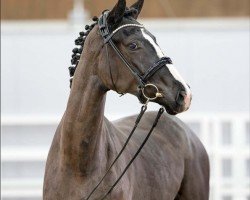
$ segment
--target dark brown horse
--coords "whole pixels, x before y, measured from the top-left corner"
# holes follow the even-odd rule
[[[75,200],[86,199],[92,190],[100,180],[113,161],[124,144],[136,120],[136,116],[128,117],[117,121],[111,122],[104,117],[105,100],[107,91],[112,90],[122,93],[127,93],[137,96],[141,102],[145,102],[145,98],[141,94],[141,89],[138,89],[138,81],[114,50],[109,43],[105,44],[100,32],[98,25],[94,25],[87,35],[83,52],[74,75],[73,82],[66,110],[58,127],[48,156],[45,174],[43,200]],[[112,191],[106,199],[115,200],[209,200],[209,163],[207,154],[202,144],[192,131],[174,115],[188,109],[191,102],[191,93],[189,87],[174,68],[172,64],[168,62],[148,79],[146,83],[153,83],[162,94],[153,101],[165,107],[167,113],[163,115],[149,140],[116,187]],[[154,36],[139,24],[136,20],[143,6],[143,0],[140,0],[128,9],[125,0],[119,0],[116,6],[109,13],[107,19],[108,28],[111,32],[117,30],[112,40],[116,46],[130,64],[134,67],[138,73],[143,74],[164,55],[158,45]],[[148,111],[143,117],[136,131],[125,150],[106,178],[89,200],[100,200],[119,176],[141,144],[147,133],[151,127],[157,113]],[[147,94],[153,94],[153,88],[148,88]]]

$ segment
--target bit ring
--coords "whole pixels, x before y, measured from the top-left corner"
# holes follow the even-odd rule
[[[159,92],[159,90],[157,86],[153,84],[147,84],[141,89],[142,91],[143,96],[148,100],[146,101],[151,101],[156,99],[159,98],[163,97],[163,94]],[[153,97],[149,97],[145,94],[145,90],[146,88],[150,88],[150,87],[155,89],[156,91],[155,96]]]

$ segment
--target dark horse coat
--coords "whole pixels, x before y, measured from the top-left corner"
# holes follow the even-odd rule
[[[138,83],[109,45],[105,47],[98,28],[95,24],[87,34],[83,53],[75,71],[71,90],[66,110],[58,127],[48,156],[45,174],[43,200],[82,200],[86,198],[105,173],[125,142],[136,120],[136,115],[113,122],[108,121],[104,116],[106,94],[108,90],[114,90],[124,93],[129,93],[139,97]],[[120,182],[106,199],[115,200],[208,200],[209,192],[209,163],[207,154],[202,144],[192,131],[176,117],[169,114],[177,114],[185,110],[189,107],[191,100],[189,90],[172,66],[167,65],[150,78],[150,82],[157,86],[164,96],[153,101],[165,107],[167,112],[161,118],[151,137]],[[129,27],[119,32],[113,39],[116,45],[129,61],[140,71],[145,72],[159,57],[159,49],[152,34],[141,28]],[[151,127],[157,113],[148,111],[143,117],[136,131],[124,152],[100,186],[89,200],[100,200],[109,189],[119,176],[141,144]],[[143,4],[143,0],[139,0],[130,9],[126,8],[126,0],[119,0],[109,15],[108,21],[111,31],[124,24],[137,23],[136,19],[140,12]],[[107,58],[107,49],[110,53]]]

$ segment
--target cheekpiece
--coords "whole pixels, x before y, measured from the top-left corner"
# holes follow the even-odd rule
[[[161,58],[156,62],[142,75],[138,72],[137,68],[130,64],[126,58],[123,54],[117,47],[112,40],[112,37],[120,30],[127,27],[136,27],[143,28],[145,27],[141,24],[128,24],[122,25],[116,29],[114,31],[110,32],[107,20],[108,18],[109,11],[105,10],[99,18],[98,23],[99,28],[100,32],[105,44],[109,43],[116,53],[135,77],[137,80],[139,85],[138,88],[144,88],[147,83],[149,78],[153,76],[156,72],[167,64],[172,64],[171,58],[167,57],[163,57]]]

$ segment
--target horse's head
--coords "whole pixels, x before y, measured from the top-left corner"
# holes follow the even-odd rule
[[[164,106],[169,114],[176,114],[187,110],[190,106],[192,97],[190,89],[173,65],[170,59],[166,57],[157,43],[156,39],[146,28],[139,24],[136,20],[143,6],[143,0],[140,0],[129,8],[126,7],[126,0],[119,0],[115,7],[110,12],[106,12],[99,20],[99,28],[94,29],[103,36],[102,43],[106,40],[106,44],[104,44],[100,51],[99,74],[106,88],[122,93],[129,93],[135,95],[143,103],[147,101],[146,97],[152,98],[150,100]]]

